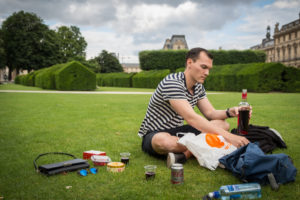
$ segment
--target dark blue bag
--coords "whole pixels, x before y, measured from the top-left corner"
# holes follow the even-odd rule
[[[276,154],[266,155],[259,147],[256,143],[249,143],[248,145],[244,146],[218,160],[222,164],[236,176],[244,182],[257,182],[261,184],[269,184],[268,174],[272,173],[275,178],[277,183],[282,184],[294,181],[297,173],[297,169],[294,166],[290,158],[285,154]]]

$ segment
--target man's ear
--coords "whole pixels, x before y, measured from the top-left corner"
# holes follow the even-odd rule
[[[189,58],[188,58],[186,62],[187,67],[188,67],[194,62],[193,59]]]

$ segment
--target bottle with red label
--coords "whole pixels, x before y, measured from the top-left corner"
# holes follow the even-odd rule
[[[238,124],[237,131],[238,129],[238,133],[243,134],[248,134],[249,119],[250,105],[247,101],[247,89],[243,89],[242,92],[242,100],[239,104]]]

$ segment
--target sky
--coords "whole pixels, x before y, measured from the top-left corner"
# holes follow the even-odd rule
[[[242,50],[248,49],[252,46],[259,44],[266,35],[266,29],[268,25],[271,27],[271,36],[273,36],[275,25],[278,21],[280,29],[283,24],[299,19],[300,5],[300,0],[46,0],[0,0],[0,26],[4,20],[15,12],[22,10],[26,12],[32,12],[39,16],[49,28],[54,29],[62,25],[69,26],[73,25],[79,27],[82,34],[88,44],[86,51],[87,59],[98,56],[103,49],[117,54],[121,63],[138,63],[138,52],[145,50],[155,50],[162,49],[166,39],[170,38],[174,35],[185,35],[189,49],[196,47],[202,47],[208,49],[217,49],[221,48],[225,50],[234,49]]]

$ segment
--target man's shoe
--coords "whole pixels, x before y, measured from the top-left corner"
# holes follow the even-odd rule
[[[184,164],[187,160],[184,154],[182,153],[174,153],[170,152],[169,154],[168,152],[167,163],[167,167],[170,168],[171,168],[171,166],[175,163],[179,163]]]

